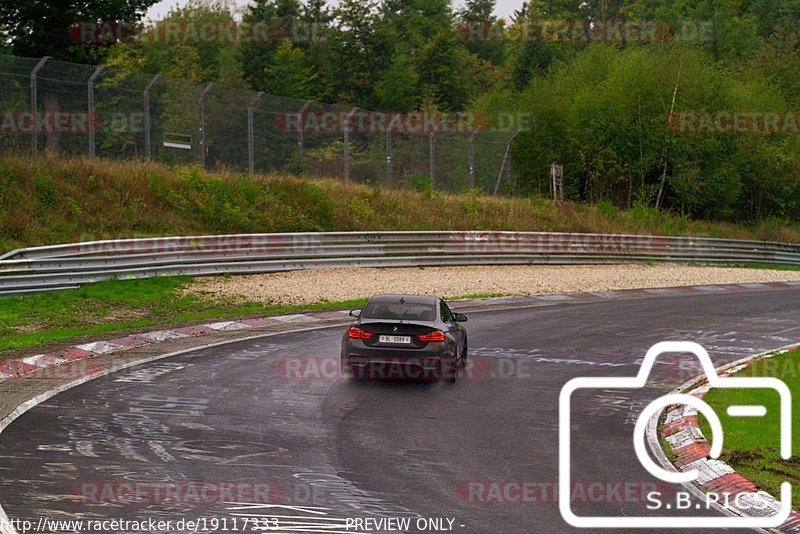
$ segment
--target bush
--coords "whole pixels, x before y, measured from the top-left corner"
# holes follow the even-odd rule
[[[549,169],[551,162],[563,162],[565,173],[565,194],[569,199],[592,202],[607,201],[616,206],[633,207],[637,200],[659,207],[698,218],[740,221],[778,213],[784,216],[800,216],[795,194],[800,191],[800,151],[793,136],[690,132],[679,132],[669,125],[669,116],[675,94],[674,112],[731,111],[779,111],[792,108],[777,85],[758,73],[722,69],[704,50],[676,43],[662,43],[644,47],[588,46],[571,61],[552,67],[548,74],[535,77],[518,99],[519,111],[531,113],[533,129],[521,135],[515,145],[515,167],[522,189],[546,194],[549,190]]]

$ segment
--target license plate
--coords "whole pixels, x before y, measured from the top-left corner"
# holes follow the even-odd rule
[[[407,344],[411,343],[411,336],[398,336],[380,335],[379,338],[379,342],[384,343]]]

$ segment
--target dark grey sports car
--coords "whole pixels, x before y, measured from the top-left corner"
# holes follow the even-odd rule
[[[460,325],[468,319],[463,314],[453,313],[444,301],[436,297],[407,295],[378,295],[370,298],[363,309],[350,311],[351,315],[357,318],[343,336],[341,356],[341,369],[344,374],[352,374],[358,378],[432,380],[444,378],[449,382],[455,382],[458,371],[466,362],[468,345],[466,330]]]

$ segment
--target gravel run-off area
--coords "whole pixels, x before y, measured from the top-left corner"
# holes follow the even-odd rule
[[[301,305],[327,301],[333,302],[365,298],[377,293],[402,293],[438,295],[442,297],[493,296],[510,296],[687,286],[717,284],[757,283],[800,280],[800,272],[738,268],[703,267],[671,265],[605,265],[601,266],[482,266],[379,269],[361,268],[306,270],[267,274],[226,277],[205,277],[197,279],[188,291],[215,297],[230,297],[269,302],[279,305]]]

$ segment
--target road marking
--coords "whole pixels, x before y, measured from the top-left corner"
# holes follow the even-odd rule
[[[689,289],[697,290],[695,291],[712,292],[719,292],[726,291],[726,289],[727,288],[718,286],[711,285],[709,286],[693,286]]]
[[[293,324],[296,323],[305,323],[314,322],[318,320],[313,317],[307,315],[299,314],[294,315],[290,315],[278,316],[274,317],[275,320],[285,323]]]
[[[778,335],[792,331],[799,329],[800,329],[800,324],[796,326],[792,327],[775,332],[769,335]]]

